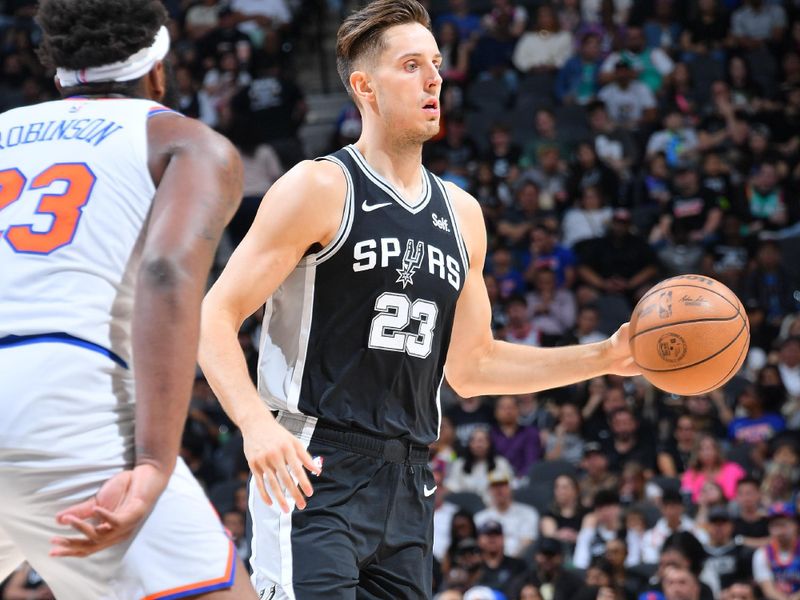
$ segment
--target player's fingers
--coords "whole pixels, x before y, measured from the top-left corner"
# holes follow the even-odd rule
[[[280,484],[274,472],[270,469],[265,471],[264,477],[268,486],[272,493],[270,495],[276,503],[277,502],[283,512],[287,513],[289,512],[289,508],[285,498]]]
[[[258,489],[259,493],[264,501],[268,506],[272,506],[272,500],[269,495],[266,489],[265,484],[263,472],[259,469],[253,469],[253,479]]]
[[[314,460],[310,454],[298,439],[295,445],[297,455],[300,459],[304,467],[316,475],[321,474],[321,467]]]
[[[283,496],[287,499],[289,494],[300,509],[305,508],[305,499],[289,471],[287,466],[285,466],[281,469],[279,469],[276,473],[282,486],[285,491]],[[289,507],[287,502],[285,512],[289,512]]]
[[[303,467],[302,463],[295,455],[289,464],[292,474],[300,488],[306,496],[311,496],[313,493],[313,488],[307,475],[307,471]]]
[[[77,531],[83,534],[90,540],[94,542],[98,539],[98,534],[94,526],[85,521],[69,515],[65,518],[66,524],[70,526]]]
[[[92,511],[96,504],[96,499],[93,497],[82,502],[69,507],[57,513],[56,518],[57,522],[63,525],[67,525],[65,518],[69,515],[82,519],[88,518],[92,516]]]

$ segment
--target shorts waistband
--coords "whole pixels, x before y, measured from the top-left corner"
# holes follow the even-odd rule
[[[313,438],[320,441],[360,454],[376,458],[381,458],[391,463],[427,464],[429,457],[429,451],[428,447],[397,438],[387,439],[361,432],[340,429],[318,421],[314,430]]]
[[[123,368],[128,369],[129,367],[126,361],[112,351],[95,343],[85,340],[64,332],[51,332],[47,333],[26,335],[8,335],[0,338],[0,348],[18,346],[39,343],[62,343],[82,347],[104,355]]]

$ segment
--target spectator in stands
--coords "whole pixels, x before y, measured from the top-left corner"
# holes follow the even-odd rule
[[[475,514],[475,521],[479,528],[484,524],[494,522],[499,523],[504,529],[504,551],[506,555],[519,558],[532,542],[538,537],[539,525],[539,515],[535,508],[513,500],[511,485],[512,478],[503,470],[491,472],[489,476],[489,492],[490,500],[487,508]]]
[[[567,210],[563,220],[563,240],[565,245],[572,248],[580,242],[603,237],[606,232],[614,210],[606,205],[606,201],[600,189],[592,185],[582,190],[578,206]]]
[[[538,223],[533,226],[530,236],[529,255],[527,259],[526,281],[533,283],[536,271],[545,268],[552,270],[556,276],[556,283],[559,288],[572,288],[576,278],[576,257],[570,249],[560,244],[557,230],[545,223]]]
[[[787,427],[781,414],[765,411],[764,399],[760,396],[757,386],[747,385],[739,394],[737,399],[738,413],[742,415],[736,418],[729,424],[728,433],[728,438],[734,442],[739,444],[743,443],[756,444],[768,442]]]
[[[583,473],[580,480],[581,500],[583,508],[590,508],[596,496],[603,490],[614,489],[618,482],[617,476],[610,472],[608,466],[608,457],[603,451],[602,446],[597,442],[589,441],[584,446],[584,457],[582,463]]]
[[[514,66],[523,73],[535,72],[542,73],[553,73],[562,67],[572,54],[573,46],[572,32],[561,30],[555,11],[551,6],[544,4],[539,6],[536,12],[536,20],[531,30],[522,34],[514,49],[513,58]]]
[[[543,268],[536,271],[534,275],[534,290],[526,296],[529,314],[533,327],[540,332],[543,345],[552,345],[574,326],[576,315],[575,299],[571,291],[557,287],[555,272],[547,268]]]
[[[778,328],[784,317],[796,309],[791,279],[783,263],[782,251],[778,243],[771,241],[759,242],[755,257],[755,263],[745,281],[743,295],[746,300],[752,299],[766,311],[766,320],[771,327]],[[782,381],[791,396],[800,395],[800,372],[797,368],[800,364],[800,347],[782,342],[779,363]]]
[[[494,422],[494,412],[489,403],[479,396],[467,398],[457,397],[457,403],[449,408],[446,415],[454,426],[456,441],[456,449],[460,451],[467,447],[473,430],[479,428],[489,429]]]
[[[478,155],[478,148],[467,132],[463,114],[456,113],[448,116],[446,120],[445,135],[441,140],[435,142],[435,146],[446,154],[450,168],[455,172],[463,176],[468,174],[475,166]]]
[[[459,31],[455,23],[451,21],[444,21],[437,27],[437,41],[442,57],[442,62],[440,66],[440,72],[444,81],[460,85],[466,82],[468,74],[470,57],[474,44],[474,40],[462,40],[459,35]]]
[[[536,329],[528,316],[529,311],[527,302],[524,296],[516,293],[510,296],[506,301],[506,323],[504,329],[505,333],[502,339],[509,342],[533,346],[541,346],[541,332]]]
[[[496,231],[501,245],[509,249],[523,253],[526,248],[531,232],[537,223],[547,213],[541,209],[540,200],[540,187],[538,183],[529,179],[518,182],[514,195],[514,203],[503,210],[496,221]],[[521,293],[521,289],[516,290]]]
[[[688,469],[691,455],[694,449],[697,434],[693,420],[688,414],[682,414],[676,420],[672,434],[659,450],[657,460],[659,473],[668,477],[677,477]]]
[[[528,23],[528,12],[526,8],[509,0],[493,0],[493,6],[491,11],[482,17],[482,23],[483,29],[491,31],[502,20],[507,19],[510,23],[510,32],[513,38],[519,38],[523,33]]]
[[[505,545],[504,538],[504,527],[499,521],[489,520],[478,526],[478,536],[477,540],[481,555],[481,569],[477,584],[503,592],[507,592],[512,580],[525,571],[525,563],[521,560],[508,555],[504,549]]]
[[[769,508],[769,543],[755,551],[752,564],[753,576],[766,600],[794,600],[800,590],[800,538],[798,534],[797,512],[790,503],[777,503]]]
[[[713,243],[722,218],[722,211],[716,203],[716,197],[709,191],[701,188],[697,172],[691,168],[683,167],[678,169],[675,178],[675,194],[665,208],[659,223],[651,234],[651,242],[656,242],[669,236],[673,222],[680,222],[682,229],[688,232],[690,240],[706,243]]]
[[[566,334],[558,343],[560,345],[577,344],[587,344],[597,342],[607,338],[607,335],[598,330],[598,326],[600,322],[600,313],[598,307],[592,304],[579,307],[576,320],[576,324],[575,328]]]
[[[512,57],[516,40],[511,33],[512,22],[508,13],[500,13],[493,28],[479,36],[474,48],[470,54],[470,74],[480,80],[490,80],[511,90],[515,89],[517,85],[517,75],[513,68]],[[468,39],[466,35],[462,32],[462,39]],[[466,0],[458,0],[466,6]]]
[[[455,544],[453,555],[453,560],[449,567],[444,570],[444,587],[455,589],[463,592],[476,585],[480,578],[482,561],[480,549],[475,538],[465,538]]]
[[[583,457],[585,442],[582,433],[582,416],[579,406],[572,402],[564,402],[558,408],[558,416],[557,423],[553,431],[548,433],[546,439],[545,460],[565,460],[578,467]]]
[[[491,164],[492,171],[497,178],[506,179],[516,167],[521,157],[521,149],[512,139],[510,129],[507,123],[499,121],[493,124],[490,130],[489,138],[490,144],[489,150],[483,155],[482,160]]]
[[[658,271],[658,264],[656,256],[646,242],[631,231],[631,213],[627,209],[619,208],[613,211],[608,233],[599,239],[586,242],[579,252],[583,260],[578,272],[581,279],[605,293],[625,296],[632,302],[638,299],[653,283]]]
[[[542,536],[554,538],[562,542],[567,556],[572,556],[585,512],[580,502],[580,492],[578,482],[573,475],[563,474],[557,477],[553,484],[554,499],[550,509],[542,515],[540,531]]]
[[[708,558],[704,567],[716,573],[722,588],[727,588],[737,581],[751,579],[752,551],[744,545],[740,539],[734,538],[734,526],[732,518],[727,508],[723,506],[717,506],[710,511],[707,524],[708,540],[704,545]]]
[[[648,159],[657,154],[664,154],[668,167],[673,168],[690,166],[698,159],[698,139],[694,129],[685,123],[683,114],[678,109],[671,109],[666,114],[663,120],[663,129],[654,133],[650,138],[647,144],[646,153]]]
[[[775,444],[770,457],[764,464],[764,476],[761,490],[765,503],[770,504],[777,502],[786,502],[791,503],[800,482],[800,455],[795,441],[789,438],[778,440]]]
[[[787,226],[793,222],[786,200],[784,191],[780,183],[776,165],[765,161],[755,169],[745,188],[745,199],[748,221],[749,232],[756,233],[766,230],[775,231]]]
[[[586,106],[595,149],[598,157],[615,171],[620,179],[624,181],[630,179],[630,170],[637,159],[637,153],[636,142],[630,131],[617,125],[610,115],[605,103],[601,101],[596,101]]]
[[[674,68],[674,63],[666,52],[660,47],[647,48],[643,28],[636,26],[628,28],[626,36],[626,46],[624,51],[614,52],[606,58],[601,68],[601,81],[606,84],[615,80],[615,71],[618,65],[627,62],[635,72],[638,81],[642,83],[654,94],[658,93],[664,82],[670,75]]]
[[[519,425],[520,416],[516,398],[512,396],[500,396],[495,402],[495,424],[492,428],[491,433],[492,442],[497,453],[507,459],[511,465],[517,478],[525,476],[531,466],[540,460],[542,455],[542,446],[537,428],[532,426]]]
[[[720,485],[727,500],[731,500],[735,495],[737,482],[745,476],[744,470],[736,463],[726,461],[719,443],[713,436],[705,434],[698,437],[695,450],[690,460],[689,467],[682,477],[681,484],[682,490],[691,494],[692,502],[697,502],[704,483],[708,480],[713,481]]]
[[[714,573],[710,574],[703,569],[706,556],[702,544],[689,532],[679,532],[670,536],[664,543],[658,562],[658,569],[655,575],[650,579],[645,587],[646,591],[639,596],[639,600],[657,597],[659,593],[663,593],[663,584],[670,569],[688,570],[699,582],[700,589],[699,596],[700,600],[714,600],[714,594],[712,587],[706,582],[713,581]]]
[[[687,27],[681,35],[680,46],[683,51],[683,59],[689,61],[699,57],[709,56],[718,62],[722,64],[728,37],[729,23],[719,0],[700,0],[691,4],[690,15]]]
[[[767,543],[769,534],[767,514],[762,504],[759,481],[750,477],[743,477],[737,484],[737,490],[735,500],[738,511],[738,514],[734,521],[734,536],[741,537],[744,544],[751,548],[758,548]]]
[[[219,26],[219,15],[221,7],[218,0],[204,0],[195,4],[188,9],[185,16],[184,26],[184,30],[191,40],[199,40]]]
[[[723,215],[718,240],[706,252],[703,262],[703,272],[708,273],[732,289],[742,290],[747,267],[754,251],[753,240],[742,235],[745,228],[740,217],[735,214],[728,213]],[[717,201],[721,206],[726,202],[724,198],[717,196]]]
[[[578,568],[587,569],[593,557],[604,555],[606,551],[606,545],[610,540],[620,537],[626,537],[626,532],[623,521],[619,495],[616,490],[602,489],[595,494],[593,510],[584,519],[576,540],[575,552],[573,558],[573,564]]]
[[[513,469],[504,457],[497,455],[491,441],[488,429],[481,427],[475,427],[471,433],[464,457],[457,459],[453,464],[444,485],[452,492],[471,492],[481,496],[486,503],[490,502],[489,487],[489,473],[494,471],[506,473],[509,478],[513,478]]]
[[[663,596],[664,600],[701,600],[699,581],[689,569],[685,569],[674,567],[669,567],[665,573],[663,583]]]
[[[535,110],[534,123],[535,135],[525,145],[520,161],[520,167],[527,168],[537,165],[541,151],[546,148],[558,148],[558,156],[562,159],[568,156],[572,147],[565,141],[558,131],[555,115],[551,109],[543,107]]]
[[[525,171],[521,176],[522,181],[532,180],[538,184],[540,192],[539,200],[541,208],[551,211],[555,210],[559,214],[563,212],[565,204],[568,200],[566,169],[560,158],[558,147],[549,145],[539,148],[537,165]]]
[[[596,187],[601,190],[604,196],[616,204],[615,200],[619,199],[621,192],[619,178],[613,170],[600,160],[593,144],[587,140],[578,144],[575,153],[575,159],[570,168],[567,184],[567,191],[570,197],[578,197],[587,187]]]
[[[721,597],[725,600],[756,600],[756,596],[754,587],[752,583],[739,580],[731,585],[726,589],[722,590]]]
[[[477,37],[480,33],[481,27],[480,17],[470,13],[468,0],[448,0],[449,7],[449,11],[440,16],[435,22],[435,25],[438,30],[444,23],[451,23],[455,25],[461,39],[466,40]]]
[[[654,526],[645,533],[642,543],[642,562],[653,564],[658,563],[658,558],[664,543],[669,536],[678,531],[685,531],[693,533],[702,542],[708,542],[708,537],[702,529],[698,529],[693,519],[686,514],[682,495],[677,490],[667,489],[662,493],[660,509],[661,516]]]
[[[638,463],[644,469],[646,478],[651,477],[655,470],[655,449],[651,441],[641,436],[639,420],[630,407],[623,407],[614,411],[609,418],[611,430],[611,437],[604,444],[603,448],[609,458],[609,467],[612,472],[621,473],[625,465],[632,461]]]
[[[643,31],[647,48],[660,48],[667,53],[673,48],[678,46],[682,31],[682,27],[678,21],[674,12],[675,5],[673,0],[656,0],[653,17],[647,20],[644,26]]]
[[[743,6],[734,11],[731,18],[731,32],[734,38],[734,42],[737,46],[747,49],[756,49],[769,42],[779,43],[782,37],[787,24],[785,11],[780,4],[768,3],[763,0],[746,0]]]
[[[608,83],[601,88],[598,97],[605,105],[612,120],[616,125],[632,130],[643,128],[654,122],[657,116],[657,106],[655,97],[649,87],[636,79],[636,73],[630,60],[625,56],[615,62]]]
[[[598,33],[589,31],[582,36],[578,52],[570,58],[560,69],[557,76],[555,92],[558,100],[565,104],[577,104],[583,106],[594,100],[599,89],[599,79],[601,52],[600,37]]]
[[[520,591],[528,586],[534,586],[540,593],[540,599],[547,598],[554,600],[573,600],[575,596],[584,586],[582,578],[577,574],[564,568],[561,542],[555,538],[541,537],[535,545],[534,561],[527,571],[513,581],[511,585],[512,591],[511,598],[521,597]]]

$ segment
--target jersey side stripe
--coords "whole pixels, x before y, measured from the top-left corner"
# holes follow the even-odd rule
[[[422,193],[423,199],[419,204],[415,206],[408,204],[379,174],[375,173],[360,153],[351,146],[346,146],[345,149],[353,158],[365,176],[377,186],[389,195],[401,206],[413,214],[417,214],[427,206],[431,198],[431,189],[429,183],[423,173],[423,186]]]
[[[454,211],[452,207],[448,192],[446,188],[438,177],[432,174],[431,174],[443,195],[448,212],[452,223],[453,223],[454,235],[455,235],[465,271],[465,278],[468,271],[469,271],[469,258],[463,238],[461,234],[457,219]]]
[[[307,257],[307,263],[311,263],[317,265],[322,263],[334,256],[344,243],[349,235],[352,228],[355,213],[354,198],[354,185],[348,169],[340,160],[332,156],[327,156],[320,159],[329,161],[339,165],[343,172],[346,180],[347,190],[345,203],[342,220],[339,230],[333,240],[317,254]]]

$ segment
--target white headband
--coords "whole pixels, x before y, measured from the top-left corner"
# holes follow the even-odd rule
[[[150,71],[156,62],[164,59],[170,49],[170,38],[166,26],[161,26],[151,46],[143,48],[124,60],[105,65],[77,70],[57,68],[56,75],[62,87],[70,87],[83,84],[114,81],[119,82],[131,81],[140,78]]]

